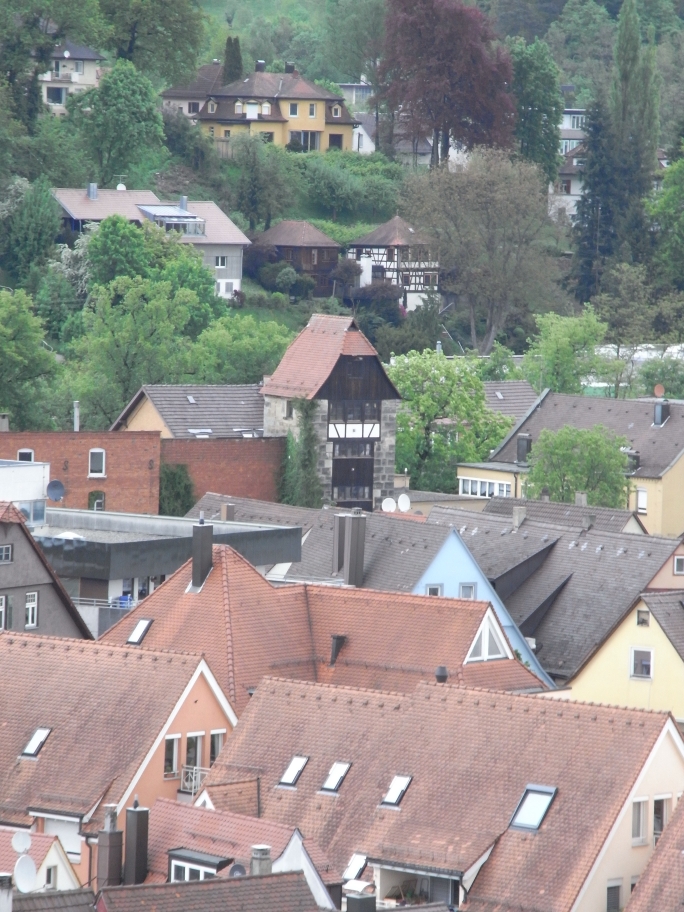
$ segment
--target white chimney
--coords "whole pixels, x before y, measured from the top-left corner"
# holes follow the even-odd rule
[[[79,401],[73,401],[73,422],[74,432],[80,432],[80,405]]]
[[[252,855],[250,865],[250,875],[268,875],[272,873],[271,847],[267,845],[252,845]]]
[[[12,912],[12,875],[9,873],[0,873],[0,912]]]

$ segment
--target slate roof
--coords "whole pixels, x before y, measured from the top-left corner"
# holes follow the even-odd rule
[[[83,60],[100,61],[106,59],[101,53],[89,47],[75,44],[67,39],[64,39],[54,47],[51,55],[52,59],[61,59],[65,57],[65,50],[71,60]]]
[[[645,533],[645,530],[638,516],[634,511],[601,507],[583,507],[572,504],[517,498],[494,497],[488,500],[482,512],[488,514],[511,517],[514,507],[524,507],[529,520],[581,529],[584,521],[593,516],[592,526],[596,531],[622,532],[633,518]]]
[[[300,526],[304,532],[311,528],[321,512],[319,509],[294,506],[246,498],[208,492],[186,513],[186,518],[199,518],[200,511],[204,512],[206,521],[220,520],[220,508],[222,504],[233,504],[235,508],[235,522],[261,522],[269,524],[292,526]],[[339,512],[348,512],[341,509],[329,508]]]
[[[190,83],[171,87],[165,90],[161,94],[163,98],[172,99],[193,99],[210,95],[215,89],[220,87],[223,65],[211,63],[199,67],[195,77]]]
[[[680,656],[684,661],[684,590],[665,592],[646,592],[642,594],[642,599],[657,621]]]
[[[140,618],[155,619],[144,639],[145,648],[183,649],[203,654],[238,715],[244,711],[254,690],[265,675],[276,674],[293,678],[383,689],[411,690],[419,681],[432,678],[438,665],[445,665],[451,678],[463,683],[491,681],[491,686],[518,690],[539,689],[540,680],[515,659],[487,662],[483,671],[477,663],[463,665],[487,609],[488,602],[381,592],[313,584],[274,586],[227,545],[214,546],[213,567],[200,593],[186,593],[191,576],[191,562],[186,563],[140,604],[106,632],[99,643],[124,644]],[[337,634],[347,637],[335,663],[331,666],[331,636]]]
[[[0,739],[0,824],[25,826],[32,821],[27,810],[35,808],[53,813],[86,814],[98,804],[98,808],[84,828],[96,833],[101,825],[103,804],[118,803],[196,669],[201,657],[108,646],[89,641],[4,632],[0,632],[0,704],[3,708],[3,733]],[[38,727],[49,727],[51,731],[36,759],[17,759]],[[96,715],[84,718],[84,707],[93,707],[93,687],[97,688]]]
[[[640,453],[641,467],[631,476],[636,482],[640,478],[659,478],[684,451],[684,403],[670,401],[670,418],[660,427],[653,427],[654,404],[652,400],[621,399],[575,396],[548,392],[528,417],[516,425],[501,445],[491,456],[491,462],[514,462],[516,458],[517,433],[530,433],[534,444],[543,428],[555,431],[567,425],[588,430],[600,424],[627,438],[632,448]]]
[[[269,875],[206,879],[202,881],[162,884],[149,884],[105,888],[100,894],[97,905],[100,912],[319,912],[318,908],[303,874],[290,872]]]
[[[330,375],[341,355],[373,357],[378,358],[376,350],[358,328],[352,317],[314,314],[307,325],[289,346],[274,373],[264,379],[262,394],[271,396],[313,399]]]
[[[295,827],[259,818],[217,810],[210,810],[165,799],[157,799],[150,811],[148,853],[148,882],[165,882],[168,876],[170,849],[183,848],[231,859],[249,868],[253,845],[270,845],[272,861],[278,859],[292,838]],[[316,843],[311,840],[304,840],[304,845],[324,883],[328,885],[341,883],[341,871],[336,870]],[[227,877],[230,870],[228,866],[218,872],[218,876]]]
[[[164,421],[174,438],[195,438],[197,434],[190,432],[199,430],[213,438],[241,438],[247,434],[262,436],[264,407],[259,384],[239,385],[143,385],[111,427],[111,431],[126,429],[128,419],[144,399],[148,398]]]
[[[13,912],[93,912],[95,898],[94,890],[87,888],[64,891],[50,891],[39,893],[31,893],[27,894],[13,893]],[[30,838],[34,838],[33,832]]]
[[[308,222],[300,220],[283,220],[273,227],[259,234],[253,242],[258,246],[265,246],[310,247],[319,248],[323,247],[341,249],[340,245],[317,228]]]
[[[510,594],[502,597],[507,608],[523,634],[537,638],[536,656],[546,671],[557,679],[565,680],[572,677],[588,656],[606,637],[678,547],[680,540],[555,526],[526,519],[517,532],[513,530],[510,518],[435,506],[430,513],[426,528],[436,523],[456,529],[472,554],[490,579],[500,577],[527,558],[542,557],[537,568]]]
[[[634,782],[666,725],[674,739],[680,737],[668,714],[575,703],[563,705],[533,696],[513,696],[434,684],[421,684],[410,696],[268,678],[262,684],[208,776],[205,785],[260,776],[262,816],[296,826],[321,845],[335,865],[345,865],[356,851],[376,860],[445,873],[463,873],[493,845],[493,852],[475,880],[470,897],[539,910],[539,895],[544,890],[544,912],[563,912],[570,909],[631,792]],[[542,784],[559,790],[535,835],[508,828],[528,783]],[[335,798],[320,795],[320,788],[333,761],[346,760],[352,764]],[[380,806],[394,775],[413,776],[398,811]],[[295,753],[310,758],[293,789],[277,788],[280,777]],[[492,732],[505,754],[493,747]]]
[[[626,912],[680,912],[684,904],[684,801],[680,800],[671,819],[665,829],[646,868],[639,879],[626,906]]]
[[[213,95],[217,97],[234,97],[244,99],[272,99],[276,98],[289,99],[303,99],[339,101],[340,105],[344,103],[344,97],[341,91],[338,95],[305,79],[297,73],[289,74],[254,71],[245,78],[213,90]]]
[[[61,581],[48,561],[43,551],[27,528],[24,517],[20,510],[11,503],[0,501],[0,525],[4,523],[11,523],[19,526],[38,560],[50,577],[52,586],[63,604],[66,611],[71,618],[84,639],[92,640],[93,636],[74,604]]]
[[[403,219],[398,214],[388,221],[347,246],[351,248],[360,247],[392,247],[399,246],[405,247],[429,245],[430,241],[423,233],[418,232]]]
[[[509,380],[505,381],[484,381],[486,404],[491,410],[512,417],[518,420],[524,416],[538,398],[538,394],[527,380]]]

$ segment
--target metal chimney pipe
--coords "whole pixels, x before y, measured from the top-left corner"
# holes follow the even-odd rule
[[[344,564],[345,542],[345,526],[346,518],[344,514],[335,514],[333,518],[333,542],[332,571],[333,575],[339,573]]]
[[[126,809],[126,835],[124,881],[126,885],[143,883],[147,877],[148,867],[148,848],[149,808],[135,807]]]
[[[366,517],[359,511],[359,515],[355,513],[346,516],[344,551],[344,583],[348,585],[359,587],[363,586]]]
[[[73,401],[73,422],[74,432],[80,432],[80,405],[79,401]]]
[[[197,590],[202,586],[211,569],[212,565],[213,525],[209,524],[195,524],[193,528],[192,557],[192,588]]]
[[[97,847],[97,889],[100,890],[106,886],[117,886],[121,884],[122,878],[123,843],[123,832],[117,828],[117,813],[115,804],[105,805],[104,828],[98,834]]]
[[[186,211],[188,206],[188,198],[185,194],[180,196],[179,208],[182,210]]]
[[[98,196],[98,188],[97,183],[89,183],[88,186],[87,193],[88,199],[93,200],[97,200]]]
[[[12,894],[13,890],[12,875],[4,872],[0,874],[0,912],[12,912]]]

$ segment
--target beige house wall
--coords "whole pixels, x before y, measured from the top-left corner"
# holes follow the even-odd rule
[[[172,438],[173,435],[156,409],[150,400],[145,396],[140,403],[128,418],[124,430],[127,431],[159,431],[162,438]]]
[[[667,589],[684,589],[684,575],[676,575],[674,571],[675,564],[674,557],[680,555],[684,555],[684,544],[680,544],[674,551],[672,556],[665,562],[663,566],[655,575],[646,588],[658,590]]]
[[[632,478],[630,482],[629,510],[637,511],[637,489],[644,489],[647,494],[647,508],[645,513],[639,512],[639,518],[651,535],[663,535],[674,534],[663,531],[663,496],[664,479],[656,479],[644,478],[640,479]]]

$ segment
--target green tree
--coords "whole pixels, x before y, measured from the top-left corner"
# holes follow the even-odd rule
[[[338,166],[335,160],[336,156],[334,154],[326,156],[310,155],[306,157],[304,174],[309,196],[313,205],[320,206],[329,212],[335,222],[339,213],[351,213],[357,208],[362,191],[362,184],[357,176],[345,169]]]
[[[115,214],[104,219],[89,239],[88,250],[89,269],[91,280],[94,284],[105,285],[117,278],[124,277],[149,276],[150,258],[145,242],[145,236],[142,230],[123,216]]]
[[[230,314],[212,323],[199,337],[193,349],[191,361],[195,382],[232,384],[239,383],[256,383],[261,381],[265,374],[271,374],[279,362],[292,337],[288,330],[281,324],[272,321],[260,322],[250,315]]]
[[[167,516],[184,516],[193,506],[195,502],[192,482],[187,465],[183,464],[172,465],[164,462],[160,467],[159,500],[159,514]]]
[[[628,458],[623,449],[630,441],[599,425],[590,429],[582,429],[566,426],[555,432],[544,428],[534,444],[529,458],[530,470],[526,480],[527,496],[539,497],[543,488],[548,488],[551,500],[572,504],[576,491],[586,492],[589,505],[618,508],[627,506],[629,485],[626,475]]]
[[[98,88],[71,94],[68,100],[69,119],[77,129],[80,141],[97,164],[99,183],[108,185],[118,173],[125,173],[142,159],[147,152],[160,150],[163,137],[162,118],[158,108],[157,94],[150,81],[127,60],[119,60],[113,69],[105,73]]]
[[[657,240],[655,256],[656,263],[660,273],[666,281],[672,282],[678,289],[684,290],[684,158],[672,163],[665,173],[661,192],[654,196],[648,209],[656,231]]]
[[[653,358],[645,362],[639,370],[637,379],[638,393],[643,396],[650,397],[654,395],[655,385],[660,384],[664,387],[666,397],[684,400],[684,362],[678,358],[670,356],[659,358]]]
[[[71,317],[79,311],[81,306],[74,291],[73,287],[62,271],[52,266],[47,271],[40,284],[35,297],[35,310],[44,323],[47,334],[52,340],[62,340],[65,326]]]
[[[291,431],[288,431],[282,465],[278,483],[278,487],[279,501],[286,504],[294,505],[296,501],[297,469],[297,443]]]
[[[291,203],[299,181],[298,175],[286,152],[270,143],[266,143],[257,135],[243,135],[236,138],[233,144],[233,161],[239,170],[235,191],[235,205],[249,221],[250,229],[254,230],[259,222],[264,221],[265,231],[270,227],[272,219],[282,214]]]
[[[556,392],[577,394],[582,392],[583,382],[598,369],[600,363],[595,349],[604,339],[608,325],[599,320],[591,306],[586,306],[579,317],[565,317],[550,313],[536,317],[538,335],[532,340],[523,360],[523,374],[539,393],[547,387]]]
[[[100,0],[100,7],[107,26],[107,46],[114,54],[117,59],[131,62],[140,70],[169,83],[179,82],[192,76],[196,69],[197,60],[204,38],[204,17],[200,5],[188,0]]]
[[[510,419],[487,409],[483,385],[471,362],[463,358],[450,360],[433,350],[413,352],[395,358],[388,368],[388,374],[402,396],[403,401],[397,417],[396,467],[399,472],[407,468],[416,489],[453,492],[457,487],[456,464],[463,461],[477,461],[487,458],[490,450],[500,443],[511,424]]]
[[[488,358],[479,358],[475,363],[478,374],[483,381],[504,381],[522,378],[522,372],[514,363],[511,350],[496,341]]]
[[[54,244],[60,228],[59,207],[51,193],[49,185],[45,178],[39,178],[25,193],[6,220],[2,230],[2,263],[21,285],[25,282],[32,267],[42,266],[47,260],[54,248]]]
[[[295,494],[294,500],[297,505],[316,508],[322,506],[322,488],[317,469],[319,442],[315,426],[315,420],[318,404],[316,400],[309,400],[299,399],[294,401],[294,407],[298,421],[298,430],[296,442],[296,474],[294,490]]]
[[[222,85],[228,85],[242,78],[243,66],[239,37],[234,37],[229,35],[226,40],[223,65],[222,80]]]
[[[513,92],[515,96],[517,114],[515,126],[515,134],[521,156],[540,165],[549,181],[553,182],[556,178],[559,164],[560,125],[562,118],[564,103],[560,89],[559,72],[546,43],[536,38],[532,44],[527,44],[522,37],[508,42],[513,68]]]
[[[58,365],[54,357],[43,345],[44,336],[42,323],[34,313],[31,298],[19,289],[13,293],[0,289],[0,408],[4,411],[9,411],[12,426],[19,430],[36,427],[39,419],[38,405],[43,389],[42,383],[52,379],[56,373]]]
[[[575,103],[579,106],[587,106],[596,96],[608,91],[613,60],[613,47],[616,29],[616,23],[603,5],[591,0],[567,0],[560,17],[550,25],[546,37],[552,54],[562,73],[563,81],[575,85]]]

